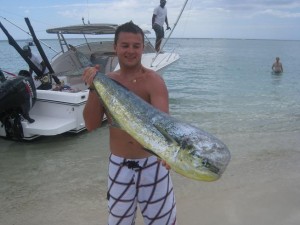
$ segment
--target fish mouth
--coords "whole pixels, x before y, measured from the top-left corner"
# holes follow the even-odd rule
[[[209,170],[209,171],[218,175],[219,175],[220,169],[221,168],[219,168],[211,163],[210,163],[209,159],[206,158],[202,160],[202,166]]]

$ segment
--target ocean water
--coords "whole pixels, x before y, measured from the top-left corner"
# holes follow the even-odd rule
[[[253,40],[208,39],[172,39],[166,46],[166,50],[176,50],[180,55],[180,60],[165,70],[162,75],[164,78],[170,93],[170,112],[174,116],[196,124],[204,129],[214,133],[245,133],[279,131],[298,131],[300,127],[300,46],[300,41]],[[13,48],[4,41],[0,41],[0,48],[2,53],[0,57],[0,68],[15,73],[20,69],[27,69],[27,65]],[[281,74],[272,74],[271,68],[276,56],[280,56],[285,72]],[[54,49],[59,50],[57,40],[43,40]],[[51,59],[56,53],[49,48],[42,46],[47,54]],[[72,45],[84,41],[73,39]],[[25,42],[19,41],[21,47]]]
[[[188,181],[178,175],[173,174],[176,195],[180,198],[205,199],[208,192],[212,196],[224,192],[230,196],[235,197],[229,190],[234,190],[242,195],[236,200],[230,199],[230,205],[242,210],[240,215],[248,215],[247,200],[242,191],[251,191],[254,180],[257,186],[286,178],[286,184],[296,178],[299,171],[300,99],[300,41],[209,39],[171,39],[166,46],[166,50],[174,50],[180,54],[181,59],[166,69],[162,74],[169,91],[170,105],[170,112],[173,116],[193,124],[215,135],[225,142],[232,154],[232,159],[220,182],[206,185],[200,182]],[[109,153],[108,140],[108,128],[105,123],[102,128],[90,133],[68,134],[38,139],[32,142],[22,143],[0,139],[0,207],[6,209],[0,215],[9,224],[41,224],[83,224],[87,221],[91,224],[105,224],[106,218],[99,218],[99,213],[106,214],[106,181],[107,159]],[[21,69],[27,69],[26,65],[15,50],[5,41],[0,41],[0,67],[4,70],[17,73]],[[285,71],[281,74],[272,74],[271,68],[276,56],[280,57]],[[252,220],[237,219],[238,223],[227,222],[220,218],[226,224],[252,224]],[[283,217],[278,217],[277,221],[256,224],[294,224],[284,222]],[[43,40],[58,51],[59,47],[56,40]],[[43,47],[50,59],[56,52]],[[278,196],[286,196],[286,193],[275,193],[271,199],[276,200]],[[276,218],[276,211],[270,210],[268,218]],[[286,202],[286,211],[296,209]],[[212,207],[216,209],[220,206],[217,200]],[[257,207],[256,211],[264,211],[265,207]],[[297,198],[299,190],[291,192]],[[73,44],[83,41],[74,39]],[[185,216],[179,213],[179,220]],[[26,42],[18,41],[21,46]],[[181,219],[181,224],[187,224]],[[275,183],[271,188],[279,185]],[[256,189],[253,193],[258,193]]]
[[[169,88],[171,103],[171,114],[195,123],[201,127],[214,133],[243,133],[285,131],[299,131],[300,125],[300,78],[299,57],[300,42],[289,41],[253,40],[192,39],[181,41],[180,48],[181,60],[175,65],[167,70],[163,75]],[[280,56],[284,69],[284,73],[279,75],[271,74],[271,66],[276,56]]]

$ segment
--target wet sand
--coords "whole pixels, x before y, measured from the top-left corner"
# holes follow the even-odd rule
[[[55,224],[64,225],[81,225],[85,224],[94,225],[106,225],[107,210],[106,201],[106,180],[108,149],[108,135],[107,128],[105,127],[91,133],[84,132],[78,135],[65,134],[58,137],[42,138],[30,143],[21,143],[0,139],[0,224],[7,225],[51,225]],[[228,225],[296,225],[300,224],[300,132],[290,132],[290,133],[248,134],[231,134],[219,136],[228,146],[232,154],[232,159],[222,178],[218,181],[209,183],[190,180],[172,172],[177,203],[178,219],[178,225],[213,225],[217,224]],[[139,214],[136,224],[143,224]]]

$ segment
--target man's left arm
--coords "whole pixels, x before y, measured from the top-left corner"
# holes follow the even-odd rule
[[[155,82],[153,82],[151,86],[152,86],[150,94],[150,102],[152,106],[158,109],[163,112],[168,113],[169,113],[169,100],[168,91],[164,81],[158,74],[156,78],[155,77]],[[156,88],[153,88],[154,87]]]
[[[158,75],[155,80],[155,81],[151,86],[156,88],[152,88],[151,90],[152,90],[150,94],[151,104],[154,107],[165,113],[169,114],[169,97],[167,88],[165,83],[163,79]],[[165,160],[158,158],[158,159],[167,170],[169,170],[172,168],[171,167]]]
[[[171,30],[170,26],[169,25],[167,16],[166,15],[165,22],[167,26],[167,29],[165,30]]]

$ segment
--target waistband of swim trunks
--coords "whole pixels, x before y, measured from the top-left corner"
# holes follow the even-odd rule
[[[157,161],[157,157],[155,156],[150,156],[145,158],[137,159],[133,159],[120,157],[113,154],[110,154],[110,159],[116,163],[123,163],[125,161],[134,161],[139,162],[140,165],[142,165],[145,161],[146,160],[148,159],[148,163],[146,164],[149,164]]]

